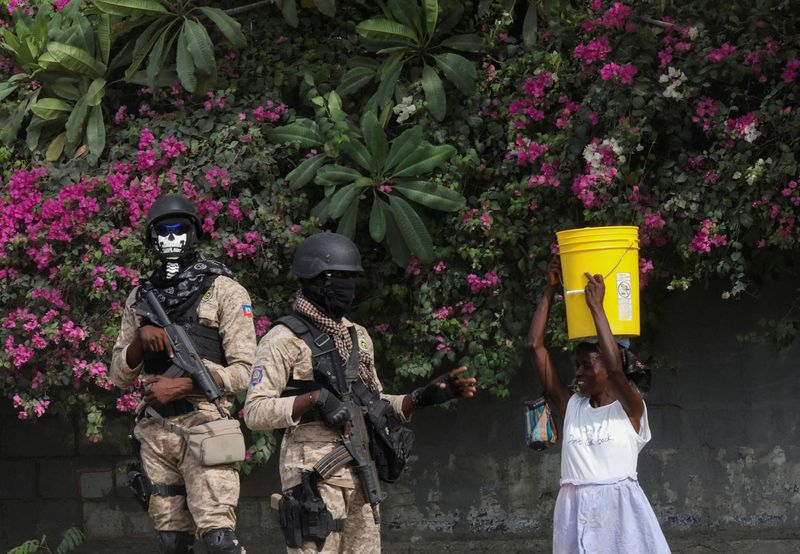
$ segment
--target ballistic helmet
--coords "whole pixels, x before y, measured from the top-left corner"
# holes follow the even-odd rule
[[[363,271],[360,253],[355,244],[345,236],[340,234],[323,232],[308,237],[298,246],[295,252],[291,269],[294,274],[301,279],[312,279],[326,271],[336,271],[359,272]]]
[[[147,244],[153,244],[153,237],[152,233],[154,224],[160,220],[168,218],[177,218],[184,217],[189,219],[193,226],[197,237],[201,237],[203,233],[199,217],[193,204],[187,199],[180,195],[161,195],[154,203],[151,207],[148,214],[145,226],[146,240]]]

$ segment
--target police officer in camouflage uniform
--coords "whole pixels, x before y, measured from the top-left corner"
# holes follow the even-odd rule
[[[222,407],[229,412],[233,396],[247,388],[256,343],[250,298],[246,290],[234,280],[232,272],[220,262],[203,259],[195,250],[195,242],[202,234],[200,221],[191,202],[181,196],[166,195],[158,198],[149,212],[146,222],[146,241],[162,263],[150,277],[130,293],[125,303],[119,335],[113,350],[111,377],[115,385],[128,388],[142,374],[146,388],[144,404],[154,409],[140,414],[133,434],[141,444],[141,459],[144,472],[152,484],[148,512],[158,533],[160,552],[174,554],[193,552],[194,537],[202,537],[209,554],[241,554],[245,552],[234,533],[239,492],[239,476],[233,464],[205,466],[187,449],[184,437],[170,430],[170,423],[188,429],[223,417],[194,385],[192,379],[178,371],[170,363],[171,348],[164,330],[151,324],[135,312],[133,306],[147,291],[153,291],[172,321],[183,326],[223,394]]]
[[[286,429],[280,448],[280,470],[283,491],[301,484],[301,474],[311,471],[316,463],[340,444],[342,427],[351,417],[335,392],[322,384],[316,384],[311,350],[307,343],[286,325],[275,325],[261,340],[257,348],[244,412],[246,424],[252,429]],[[302,286],[295,299],[294,314],[333,338],[342,361],[349,359],[353,348],[358,348],[358,378],[390,404],[399,421],[405,422],[416,408],[435,404],[459,397],[471,397],[476,393],[475,379],[461,376],[466,368],[459,368],[406,395],[384,394],[374,366],[373,343],[365,328],[346,319],[344,315],[354,299],[356,274],[362,271],[360,254],[356,246],[346,237],[332,233],[319,233],[308,238],[297,247],[291,271],[300,279]],[[351,463],[341,467],[336,473],[317,483],[318,491],[334,520],[343,522],[343,530],[334,529],[324,541],[323,553],[380,553],[380,530],[359,485],[359,479]],[[306,539],[301,548],[287,548],[290,553],[317,553],[319,544]]]

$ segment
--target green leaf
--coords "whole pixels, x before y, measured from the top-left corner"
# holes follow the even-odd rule
[[[386,162],[385,167],[387,171],[391,171],[399,165],[403,164],[406,159],[417,149],[422,142],[422,129],[419,124],[405,131],[391,142],[391,147]]]
[[[100,104],[105,94],[106,80],[102,78],[93,80],[88,89],[86,94],[88,106],[92,107],[97,106]]]
[[[386,231],[386,219],[382,205],[382,201],[376,196],[373,201],[370,214],[369,223],[369,233],[373,240],[380,243],[384,239]]]
[[[57,42],[51,42],[47,44],[47,51],[58,63],[68,70],[95,78],[103,76],[107,67],[84,50],[70,45]]]
[[[437,0],[423,0],[424,9],[426,21],[426,29],[428,37],[432,37],[434,33],[438,19],[439,8]]]
[[[146,75],[148,86],[152,89],[156,89],[156,79],[161,71],[162,61],[164,57],[164,50],[166,39],[168,33],[167,31],[172,25],[168,25],[162,32],[158,33],[158,38],[150,51],[148,58],[148,62],[146,71]]]
[[[283,126],[266,130],[266,134],[271,142],[280,144],[287,143],[298,143],[300,147],[309,148],[323,144],[323,140],[318,131],[314,122],[306,119],[299,119],[293,123]]]
[[[236,48],[244,48],[247,43],[245,36],[242,32],[240,23],[227,14],[222,9],[204,6],[198,8],[202,13],[212,20],[231,45]]]
[[[374,164],[374,160],[366,147],[359,141],[355,139],[351,139],[350,141],[342,144],[340,149],[347,154],[364,169],[371,172],[373,171]]]
[[[347,115],[342,109],[342,104],[341,99],[337,92],[334,90],[328,93],[327,100],[328,110],[333,120],[339,122],[346,121]]]
[[[435,210],[451,212],[459,210],[465,205],[466,201],[464,197],[456,191],[440,185],[423,181],[409,181],[401,182],[397,181],[393,183],[393,189],[399,192],[412,201]]]
[[[318,10],[324,15],[331,17],[335,17],[336,9],[335,0],[316,0],[315,4]]]
[[[358,24],[356,28],[357,32],[365,38],[383,43],[408,45],[413,46],[419,46],[419,40],[417,34],[410,28],[400,23],[387,19],[379,18],[364,21]]]
[[[397,265],[404,268],[408,265],[411,254],[392,213],[392,211],[388,204],[376,198],[376,201],[380,203],[385,216],[386,224],[385,242],[388,247],[393,260]]]
[[[79,80],[77,79],[66,77],[61,77],[54,80],[51,86],[53,91],[60,97],[74,102],[82,95],[78,87]]]
[[[538,16],[537,5],[532,1],[528,6],[528,8],[523,23],[522,32],[523,44],[527,49],[531,49],[536,43],[538,27]]]
[[[183,25],[179,34],[176,49],[176,68],[178,76],[182,86],[189,92],[194,93],[198,87],[198,82],[195,73],[195,66],[193,58],[188,48],[188,35]]]
[[[481,35],[475,34],[463,34],[450,37],[442,41],[440,44],[445,47],[456,50],[474,53],[478,53],[482,52],[485,46],[485,42]]]
[[[449,145],[432,146],[427,145],[418,148],[400,164],[397,167],[392,177],[412,177],[428,173],[448,159],[455,153],[455,148]]]
[[[166,14],[170,12],[157,0],[93,0],[93,4],[102,12],[113,15],[132,16]]]
[[[51,123],[38,117],[32,117],[30,122],[26,130],[26,144],[31,151],[37,151],[42,131]]]
[[[321,168],[318,172],[319,178],[327,183],[340,184],[351,183],[364,176],[356,170],[352,168],[335,164],[330,164]]]
[[[56,554],[66,554],[72,551],[85,542],[85,535],[76,527],[71,527],[65,534],[62,540],[56,550]]]
[[[397,196],[389,195],[389,202],[391,211],[400,232],[406,244],[411,252],[424,262],[430,262],[433,256],[433,247],[432,240],[424,224],[419,216],[409,203]]]
[[[445,115],[446,109],[446,98],[443,85],[439,76],[433,68],[425,64],[423,68],[422,79],[422,86],[430,113],[438,121],[442,121]]]
[[[144,31],[140,33],[134,44],[130,65],[125,72],[124,79],[129,82],[132,80],[133,76],[139,69],[144,60],[151,51],[160,34],[164,33],[168,29],[174,24],[175,20],[165,25],[162,19],[157,19],[150,24]]]
[[[7,83],[0,84],[0,102],[6,98],[16,90],[19,85],[11,84]]]
[[[44,120],[50,121],[56,119],[69,113],[73,110],[73,106],[62,100],[55,98],[41,98],[31,105],[31,110],[39,117]]]
[[[105,123],[101,105],[94,105],[91,110],[87,124],[86,132],[87,142],[90,152],[94,157],[99,157],[105,147],[106,138]]]
[[[25,117],[32,102],[28,101],[21,101],[16,107],[12,113],[6,118],[2,120],[2,125],[0,125],[0,140],[3,144],[10,145],[15,141],[20,128]]]
[[[376,70],[365,67],[354,67],[346,72],[342,77],[336,90],[339,95],[343,97],[356,92],[361,89],[376,76]]]
[[[474,63],[457,54],[451,53],[446,53],[433,56],[438,66],[443,72],[446,78],[450,81],[464,94],[470,94],[474,88],[477,72]]]
[[[388,150],[388,143],[385,132],[379,123],[376,115],[371,109],[362,115],[361,129],[366,145],[371,155],[373,168],[372,169],[376,174],[381,172],[385,162]]]
[[[319,154],[306,159],[291,171],[285,178],[289,183],[291,188],[296,190],[303,187],[311,181],[317,173],[319,168],[324,162],[327,156],[324,154]]]
[[[207,76],[216,76],[216,64],[213,44],[205,28],[199,23],[191,19],[186,19],[183,26],[187,34],[187,47],[192,56],[196,68]]]
[[[380,70],[380,83],[377,90],[369,102],[377,106],[383,106],[392,96],[396,87],[397,82],[404,65],[403,53],[401,52],[389,57]]]
[[[111,26],[109,14],[101,14],[98,20],[96,31],[97,39],[101,57],[104,64],[108,65],[111,47]]]
[[[356,183],[351,183],[337,190],[331,199],[329,210],[329,213],[332,218],[337,219],[341,217],[354,200],[360,196],[362,189],[354,184]]]
[[[357,196],[354,201],[350,205],[339,221],[336,232],[352,239],[354,237],[357,224],[357,220],[359,204],[359,199]]]
[[[66,135],[65,150],[68,156],[71,156],[79,145],[84,133],[84,126],[86,119],[88,109],[87,96],[85,95],[77,101],[68,119],[65,127],[66,131]]]
[[[292,27],[297,27],[299,23],[297,14],[297,10],[295,0],[283,0],[281,9],[284,20]]]

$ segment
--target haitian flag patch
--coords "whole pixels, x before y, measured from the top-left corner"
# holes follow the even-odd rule
[[[253,316],[252,307],[251,305],[242,305],[242,311],[244,316],[247,317],[251,317]]]

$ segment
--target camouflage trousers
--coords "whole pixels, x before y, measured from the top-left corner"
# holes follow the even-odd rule
[[[134,435],[141,443],[141,457],[144,470],[153,485],[185,485],[187,496],[151,496],[148,511],[157,531],[177,531],[194,533],[198,538],[213,529],[235,529],[236,520],[235,511],[239,496],[239,475],[232,464],[205,466],[188,450],[186,441],[183,437],[162,427],[158,420],[146,417],[135,426]],[[171,423],[187,428],[221,418],[216,411],[197,410],[184,415],[168,418]]]
[[[371,506],[366,503],[360,488],[349,488],[332,485],[322,481],[318,485],[320,495],[334,519],[345,519],[343,533],[333,532],[328,536],[321,554],[379,554],[381,550],[380,526],[374,522]],[[288,554],[314,554],[318,552],[314,542],[305,542],[303,548],[287,548]]]

